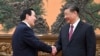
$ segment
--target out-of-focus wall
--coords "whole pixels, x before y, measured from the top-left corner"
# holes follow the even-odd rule
[[[56,20],[56,18],[60,12],[61,5],[62,6],[65,2],[62,0],[43,0],[44,5],[43,6],[45,10],[45,15],[42,16],[46,19],[46,20],[51,30],[51,26]],[[8,32],[6,32],[8,34],[12,34],[14,32],[15,28],[12,29]],[[100,34],[100,30],[98,29],[97,28],[95,32],[99,34]],[[100,3],[100,0],[94,0],[95,3]],[[0,31],[0,33],[1,34],[5,34],[5,32],[4,32]],[[0,26],[0,30],[2,29],[3,28],[1,24]]]

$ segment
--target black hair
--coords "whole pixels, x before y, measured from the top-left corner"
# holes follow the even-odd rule
[[[79,15],[79,8],[74,4],[67,4],[67,6],[65,6],[64,10],[69,9],[71,10],[69,11],[73,11],[71,12],[76,11]]]
[[[22,14],[20,16],[21,21],[25,19],[26,18],[26,14],[31,15],[33,13],[31,12],[32,10],[35,11],[31,8],[23,10]]]

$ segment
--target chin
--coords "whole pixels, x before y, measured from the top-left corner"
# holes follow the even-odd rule
[[[70,21],[68,20],[65,22],[70,23]]]
[[[33,28],[34,25],[35,24],[31,25]]]
[[[34,26],[36,24],[31,25]]]

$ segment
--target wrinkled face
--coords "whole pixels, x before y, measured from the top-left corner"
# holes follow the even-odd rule
[[[35,25],[36,17],[35,12],[33,11],[31,11],[32,14],[31,15],[27,15],[28,21],[28,23],[31,25],[29,26],[34,26]]]
[[[65,9],[64,13],[64,17],[67,23],[73,23],[75,21],[76,17],[75,13],[76,15],[76,12],[74,11],[70,11],[70,9]]]

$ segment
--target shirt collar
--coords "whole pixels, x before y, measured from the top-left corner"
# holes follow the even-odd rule
[[[30,24],[25,21],[21,21],[23,22],[30,28],[32,27],[29,25]]]
[[[80,20],[80,17],[73,25],[75,28],[77,26]]]
[[[80,19],[79,17],[73,25],[74,27],[74,31],[77,26],[80,20]],[[70,23],[70,25],[71,25],[71,24]]]

